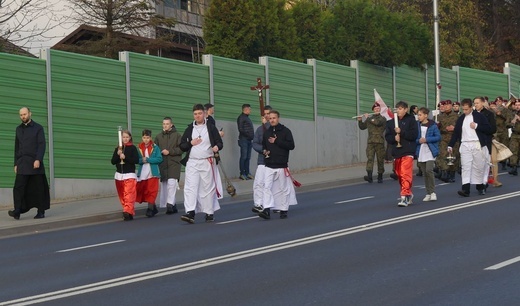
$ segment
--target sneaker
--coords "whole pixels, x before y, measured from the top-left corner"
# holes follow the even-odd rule
[[[252,211],[254,213],[261,213],[259,212],[263,211],[263,207],[261,206],[253,206]]]
[[[412,204],[413,202],[412,200],[414,196],[415,195],[411,194],[407,196],[406,195],[406,200],[408,205]]]
[[[181,216],[181,220],[187,222],[191,224],[194,224],[194,219],[195,215],[194,211],[190,211],[183,215]]]
[[[259,216],[260,217],[264,219],[270,219],[270,210],[271,209],[267,208],[265,209],[258,214]]]
[[[423,202],[427,202],[431,201],[431,196],[432,195],[428,194],[423,198]]]
[[[241,175],[238,177],[242,180],[247,180],[247,177],[245,175]]]
[[[281,211],[277,209],[273,209],[272,212],[274,213],[278,213]]]
[[[212,214],[206,214],[205,219],[206,222],[213,222],[214,220],[214,215]]]
[[[401,196],[400,201],[397,205],[400,207],[404,207],[408,206],[408,202],[406,200],[406,196]]]
[[[434,193],[430,194],[430,201],[437,201],[437,197],[435,193],[433,192]]]
[[[245,177],[249,180],[255,179],[253,178],[255,177],[251,174],[249,174]]]
[[[288,216],[288,211],[280,211],[280,219],[286,219]]]

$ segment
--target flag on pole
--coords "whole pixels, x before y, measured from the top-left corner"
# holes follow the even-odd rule
[[[374,89],[375,102],[377,102],[380,106],[381,110],[380,111],[381,115],[388,121],[388,120],[392,120],[394,118],[394,114],[393,113],[387,106],[378,93],[376,89]]]

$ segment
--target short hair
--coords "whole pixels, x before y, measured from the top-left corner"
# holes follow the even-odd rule
[[[171,117],[167,116],[163,118],[163,122],[165,120],[169,120],[172,124],[173,122],[173,121]]]
[[[402,107],[403,108],[408,108],[408,104],[404,101],[400,101],[396,104],[396,108]]]
[[[431,112],[430,111],[429,109],[425,107],[420,107],[418,111],[426,115],[427,115]]]
[[[31,111],[29,107],[25,106],[23,107],[21,107],[20,110],[25,109],[23,108],[27,109],[28,113],[31,113]]]
[[[246,108],[250,108],[251,106],[252,105],[245,103],[247,104],[243,104],[242,106],[242,110],[244,110]]]
[[[270,110],[270,114],[276,114],[278,118],[279,116],[280,118],[280,113],[276,110],[272,109]]]
[[[264,108],[264,110],[272,110],[272,107],[269,105],[265,105]]]
[[[193,112],[199,110],[205,111],[203,110],[205,110],[203,105],[199,103],[200,104],[195,104],[193,107]]]
[[[461,103],[461,107],[465,106],[463,105],[467,105],[471,108],[473,105],[473,101],[471,99],[467,98],[466,98],[462,100]]]
[[[478,96],[476,97],[472,100],[479,99],[483,102],[487,101],[487,97]]]
[[[214,105],[210,103],[206,103],[205,105],[204,103],[204,108],[206,111],[211,108],[215,106]]]
[[[152,136],[152,131],[148,129],[144,129],[142,132],[142,136]]]

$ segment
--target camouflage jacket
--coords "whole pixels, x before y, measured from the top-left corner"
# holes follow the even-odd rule
[[[451,132],[446,131],[446,127],[450,126],[451,125],[455,126],[456,123],[459,116],[453,111],[449,113],[443,113],[439,114],[438,118],[439,124],[439,129],[441,133],[442,136],[446,135],[450,135],[453,133]]]
[[[380,114],[376,114],[369,117],[364,121],[358,121],[358,127],[362,130],[368,129],[368,143],[385,143],[384,135],[386,123],[386,119]]]

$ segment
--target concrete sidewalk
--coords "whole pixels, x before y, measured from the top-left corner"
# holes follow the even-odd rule
[[[7,214],[8,207],[0,207],[0,237],[33,233],[65,227],[82,225],[92,223],[122,220],[122,209],[118,197],[110,197],[75,200],[60,202],[53,202],[44,219],[32,219],[36,213],[35,208],[21,216],[20,220],[15,220]],[[301,183],[302,187],[296,189],[297,193],[359,182],[364,182],[363,177],[366,173],[364,163],[330,168],[317,168],[293,173],[293,177]],[[232,202],[250,200],[252,205],[253,180],[231,180],[237,191],[237,196],[232,198],[225,192],[225,198],[221,200],[221,205]],[[136,218],[145,218],[146,204],[136,204]],[[177,193],[177,207],[183,210],[183,191],[181,188]],[[385,172],[384,179],[387,181],[392,170],[392,164],[385,164]],[[160,209],[160,214],[164,214],[164,209]],[[177,214],[174,218],[178,219]]]

